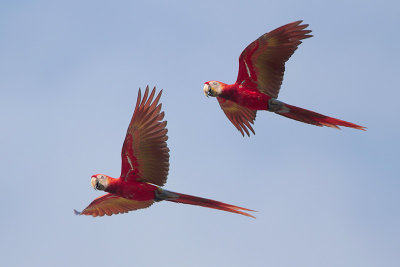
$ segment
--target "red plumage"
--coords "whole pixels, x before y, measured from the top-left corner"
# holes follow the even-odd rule
[[[105,191],[107,194],[97,198],[87,207],[81,212],[75,211],[76,214],[81,215],[102,216],[123,213],[133,210],[146,208],[150,206],[155,202],[163,200],[212,208],[239,214],[255,218],[254,216],[242,211],[253,211],[251,210],[213,200],[168,191],[161,188],[166,182],[169,169],[169,150],[166,142],[168,138],[166,126],[167,122],[163,120],[165,112],[161,112],[161,104],[158,103],[161,96],[162,90],[155,98],[155,87],[149,94],[149,88],[147,87],[142,99],[141,92],[139,88],[139,91],[136,107],[127,131],[121,154],[122,159],[121,176],[116,179],[106,175],[100,174],[93,175],[91,179],[92,186],[96,189]]]
[[[246,47],[239,57],[239,70],[237,79],[234,84],[227,84],[216,81],[212,81],[206,82],[203,90],[206,95],[217,97],[219,104],[228,118],[241,133],[250,136],[249,130],[255,133],[251,125],[255,119],[257,110],[267,110],[292,119],[317,126],[325,126],[337,128],[341,126],[363,130],[367,128],[355,124],[326,116],[315,112],[289,105],[277,100],[279,92],[283,79],[285,68],[285,64],[301,43],[303,39],[313,37],[309,34],[312,30],[307,30],[308,24],[301,24],[303,21],[297,21],[283,26],[263,35]]]

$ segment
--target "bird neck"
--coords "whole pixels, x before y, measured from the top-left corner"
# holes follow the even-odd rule
[[[221,83],[221,93],[217,96],[228,99],[232,98],[232,97],[237,91],[237,85],[235,84],[227,84]]]
[[[108,185],[106,189],[103,191],[114,194],[119,194],[123,193],[119,191],[121,191],[123,187],[121,186],[122,180],[119,178],[114,178],[107,176]]]

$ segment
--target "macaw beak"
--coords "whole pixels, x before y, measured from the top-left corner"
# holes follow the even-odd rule
[[[203,93],[204,91],[205,96],[209,97],[209,93],[211,89],[211,86],[209,84],[205,84],[203,88]]]
[[[91,184],[94,189],[96,189],[96,178],[92,177],[91,180]]]

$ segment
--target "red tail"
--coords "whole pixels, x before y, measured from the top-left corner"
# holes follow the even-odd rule
[[[318,113],[294,106],[286,104],[280,109],[281,110],[276,112],[276,114],[302,122],[318,126],[325,126],[340,129],[338,126],[341,126],[353,128],[366,131],[366,127],[365,127],[348,122],[334,118],[323,115]]]
[[[255,217],[243,211],[253,211],[254,213],[254,210],[244,208],[232,205],[217,201],[199,197],[184,194],[168,191],[164,189],[162,195],[164,196],[168,196],[168,198],[163,199],[166,200],[174,202],[187,204],[194,205],[211,208],[230,212],[240,214],[254,218],[256,218]]]

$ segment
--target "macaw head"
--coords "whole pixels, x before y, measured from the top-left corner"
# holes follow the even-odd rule
[[[91,183],[92,187],[96,190],[100,190],[104,191],[108,186],[108,176],[101,174],[96,174],[91,177]]]
[[[204,93],[207,97],[210,96],[215,97],[220,95],[222,91],[222,83],[217,81],[207,81],[209,82],[205,82],[203,89]]]

